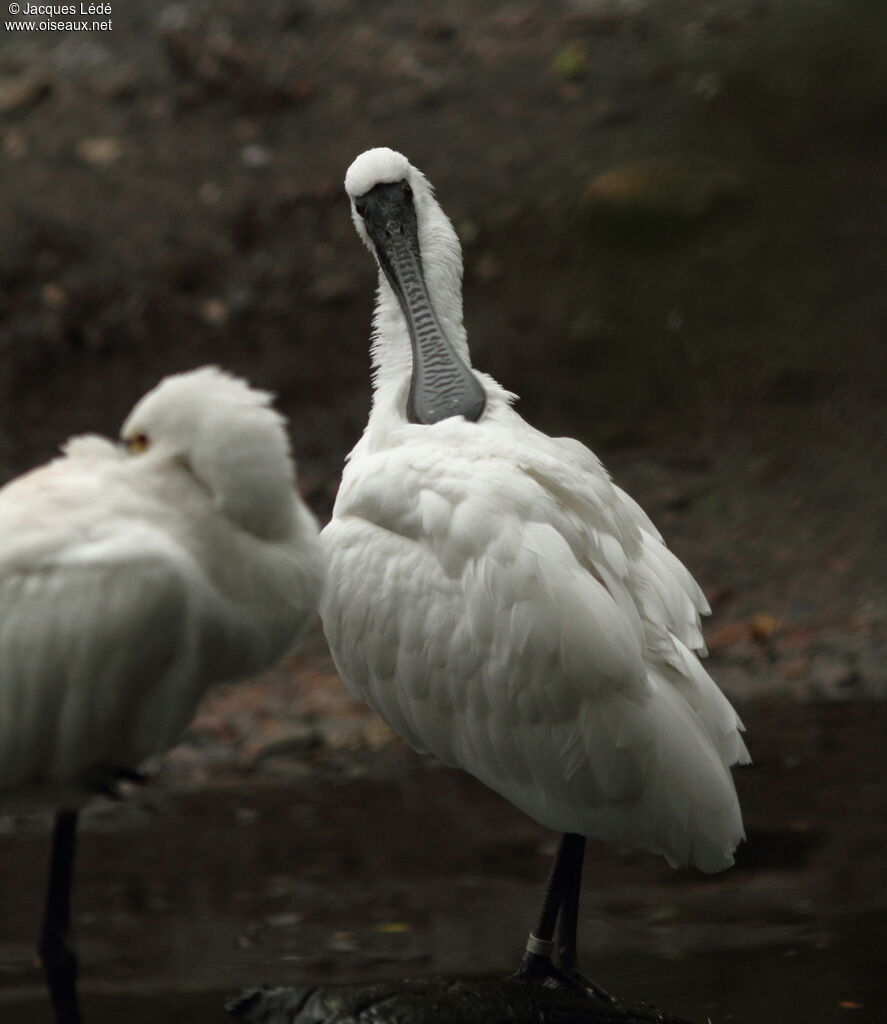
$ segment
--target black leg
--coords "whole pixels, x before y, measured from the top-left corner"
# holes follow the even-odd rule
[[[77,811],[61,811],[56,816],[53,837],[48,888],[39,946],[39,950],[49,991],[55,1010],[57,1024],[81,1024],[76,988],[77,959],[68,942],[70,926],[70,902],[76,842]]]
[[[578,967],[577,939],[578,925],[578,914],[585,846],[585,837],[577,836],[576,848],[571,863],[571,870],[566,873],[563,898],[557,922],[555,942],[555,953],[559,969],[571,982],[576,983],[589,990],[601,1001],[613,1003],[613,999],[605,990],[582,974]]]
[[[556,986],[563,986],[593,995],[605,1002],[613,1002],[612,998],[599,986],[585,977],[578,969],[577,944],[578,908],[586,840],[584,836],[568,833],[563,836],[548,882],[538,922],[527,942],[527,949],[515,977],[525,980]],[[552,953],[556,955],[557,965],[553,962]]]
[[[570,863],[571,870],[566,873],[563,891],[563,897],[558,916],[555,943],[555,953],[559,966],[565,970],[576,970],[578,963],[577,944],[578,912],[585,846],[585,836],[576,836],[575,850]]]
[[[577,861],[580,870],[584,851],[585,837],[568,833],[562,837],[548,881],[538,921],[528,939],[526,951],[515,977],[530,981],[542,981],[549,980],[574,987],[568,978],[552,964],[554,930],[567,891],[571,888],[570,880],[576,869]]]

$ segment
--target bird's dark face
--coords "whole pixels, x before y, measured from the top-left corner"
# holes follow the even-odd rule
[[[412,189],[407,181],[388,184],[379,184],[355,201],[355,210],[363,220],[365,228],[373,244],[383,271],[399,298],[401,289],[400,279],[395,270],[398,250],[405,247],[422,270],[418,236],[418,226]]]
[[[413,371],[406,413],[409,421],[428,425],[459,414],[469,421],[477,421],[483,413],[486,402],[485,392],[479,381],[453,348],[441,326],[429,295],[425,279],[419,240],[419,228],[412,187],[407,180],[379,184],[354,200],[355,211],[362,219],[380,266],[397,298],[405,317],[411,340],[413,356]]]

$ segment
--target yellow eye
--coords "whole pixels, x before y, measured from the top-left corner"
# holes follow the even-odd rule
[[[146,451],[150,446],[150,440],[147,435],[139,433],[131,436],[125,439],[125,444],[127,451],[131,454],[136,454]]]

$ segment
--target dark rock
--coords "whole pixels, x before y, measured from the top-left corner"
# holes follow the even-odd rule
[[[544,1024],[688,1024],[651,1006],[621,1003],[606,1005],[576,993],[529,984],[515,979],[479,978],[429,978],[323,988],[302,987],[284,988],[260,988],[247,990],[226,1005],[226,1011],[243,1024]]]
[[[831,698],[847,697],[847,692],[860,682],[859,674],[847,657],[841,654],[816,654],[810,667],[809,682],[815,694]]]
[[[284,733],[274,737],[260,746],[255,754],[255,763],[260,762],[269,758],[284,756],[301,755],[315,749],[323,744],[323,738],[316,726],[306,723],[295,725]]]

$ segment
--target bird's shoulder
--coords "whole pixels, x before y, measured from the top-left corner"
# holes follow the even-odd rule
[[[54,504],[86,497],[102,488],[112,479],[124,459],[116,446],[102,438],[94,436],[71,438],[63,448],[62,453],[48,462],[27,471],[7,482],[0,489],[0,516],[8,518],[20,515],[24,521],[35,508],[50,508]]]
[[[505,421],[470,423],[458,417],[429,426],[407,424],[392,435],[391,442],[375,450],[359,444],[350,457],[344,473],[339,496],[339,512],[374,495],[388,507],[413,504],[423,492],[435,491],[452,503],[476,500],[496,500],[503,512],[538,498],[534,470],[540,478],[570,475],[570,460],[574,463],[572,479],[580,487],[584,476],[608,480],[596,457],[577,441],[567,445],[534,429],[509,409]]]
[[[120,455],[114,445],[99,438],[79,438],[68,449],[63,456],[18,477],[0,489],[0,579],[22,568],[30,572],[53,565],[95,562],[101,564],[174,558],[177,546],[171,532],[168,518],[159,513],[159,503],[139,485],[130,462]]]

